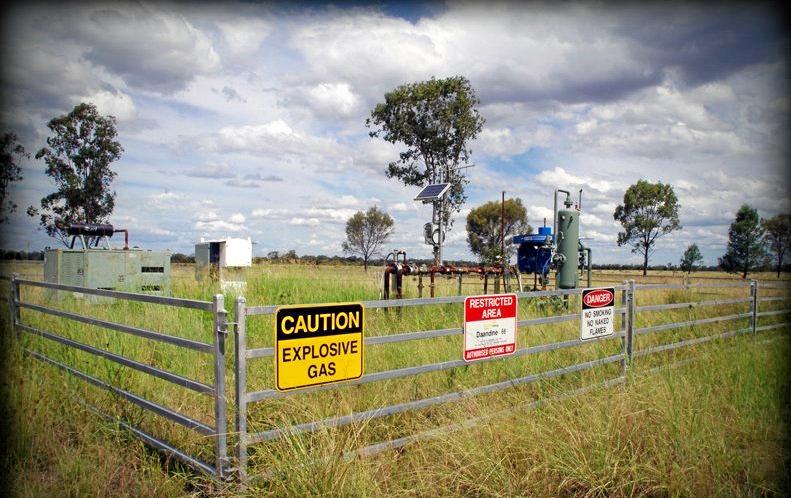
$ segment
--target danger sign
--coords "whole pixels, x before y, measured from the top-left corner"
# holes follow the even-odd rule
[[[288,390],[360,378],[363,373],[363,343],[364,309],[360,303],[289,307],[279,307],[276,313],[275,336],[276,362],[275,362],[277,390]]]
[[[614,287],[606,288],[584,289],[582,293],[581,333],[580,340],[587,340],[612,335],[614,332],[614,304],[615,298]]]
[[[498,356],[513,354],[516,346],[517,316],[517,294],[502,294],[497,295],[470,296],[465,299],[464,324],[464,344],[463,357],[465,361],[473,361]]]

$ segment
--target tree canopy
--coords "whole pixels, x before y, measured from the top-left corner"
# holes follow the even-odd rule
[[[359,211],[349,218],[346,225],[346,240],[342,245],[343,251],[349,254],[355,254],[362,257],[366,271],[371,257],[375,255],[390,236],[395,222],[389,214],[379,210],[376,206],[372,206],[367,212]]]
[[[47,146],[37,151],[36,159],[43,159],[46,165],[46,174],[55,181],[56,191],[41,199],[40,210],[32,206],[27,211],[32,216],[40,215],[40,225],[48,235],[55,237],[66,243],[68,225],[75,222],[96,223],[107,221],[114,209],[115,193],[110,187],[116,174],[111,168],[111,163],[119,159],[124,149],[116,139],[117,133],[115,116],[100,116],[95,105],[88,103],[80,103],[70,113],[52,119],[47,125],[52,134],[46,139]]]
[[[632,253],[643,255],[643,276],[647,273],[648,262],[654,246],[658,238],[681,228],[678,212],[680,207],[677,198],[671,185],[659,182],[651,183],[645,180],[640,180],[635,184],[629,187],[624,195],[623,204],[616,207],[614,214],[614,219],[620,222],[625,231],[618,233],[618,246],[632,245]]]
[[[20,161],[24,158],[29,158],[29,155],[21,144],[19,144],[17,136],[11,132],[7,132],[0,137],[0,225],[8,221],[8,216],[12,213],[16,211],[17,205],[10,196],[10,185],[23,179],[21,171]]]
[[[686,271],[688,274],[692,272],[698,263],[703,261],[703,257],[697,245],[693,243],[694,244],[689,245],[683,254],[680,263],[680,267],[682,271]]]
[[[467,164],[471,153],[467,143],[476,137],[481,130],[484,122],[477,109],[480,102],[468,80],[461,75],[444,79],[435,79],[402,85],[385,94],[383,103],[377,103],[365,125],[373,130],[369,133],[371,137],[379,137],[391,143],[401,143],[407,148],[399,154],[399,159],[389,163],[386,174],[390,178],[396,178],[411,186],[422,186],[428,183],[448,182],[452,184],[443,213],[445,224],[451,223],[450,210],[458,211],[466,198],[464,194],[465,176],[459,168]]]
[[[719,265],[724,271],[742,274],[742,278],[746,278],[749,272],[756,270],[766,264],[767,258],[764,238],[764,228],[757,210],[745,204],[741,206],[729,228],[729,238],[726,253],[719,260]]]
[[[763,225],[765,230],[765,239],[770,249],[775,255],[777,267],[777,275],[779,279],[783,266],[784,255],[791,242],[791,215],[787,214],[779,214],[764,221]]]
[[[466,224],[468,236],[467,240],[472,253],[479,257],[484,264],[494,264],[500,261],[502,222],[501,218],[505,220],[505,226],[504,235],[506,239],[514,235],[529,233],[533,230],[528,223],[527,212],[520,198],[505,199],[504,208],[504,217],[501,217],[503,206],[497,201],[488,202],[471,210],[467,217]],[[506,244],[506,262],[514,250],[512,244]]]

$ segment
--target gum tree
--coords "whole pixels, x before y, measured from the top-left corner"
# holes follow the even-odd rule
[[[468,236],[467,241],[472,253],[479,257],[484,264],[494,264],[500,260],[501,244],[502,220],[504,219],[504,233],[506,238],[514,235],[528,233],[532,230],[528,223],[527,212],[520,198],[506,199],[503,207],[500,202],[493,201],[488,202],[471,210],[467,217],[466,224]],[[509,243],[506,247],[506,259],[515,251]],[[504,216],[501,215],[504,210]]]
[[[704,259],[697,245],[693,243],[687,247],[681,259],[680,264],[681,271],[685,271],[689,274],[693,271],[696,265]]]
[[[376,254],[391,234],[394,222],[390,215],[373,206],[367,212],[359,211],[349,218],[346,225],[346,241],[342,243],[342,248],[345,253],[352,255],[359,255],[363,260],[365,271],[367,271],[369,259]]]
[[[719,260],[719,266],[725,271],[732,273],[741,273],[743,280],[751,272],[766,264],[767,258],[764,238],[764,228],[757,210],[745,204],[741,206],[729,228],[729,238],[726,253]]]
[[[451,187],[444,201],[434,201],[432,223],[442,231],[444,226],[452,226],[452,212],[458,212],[465,201],[464,186],[467,182],[462,168],[468,166],[471,151],[468,145],[481,131],[484,121],[477,109],[480,102],[468,80],[461,75],[442,79],[435,79],[402,85],[385,94],[383,102],[376,105],[366,123],[371,137],[378,137],[394,144],[401,144],[406,148],[399,153],[399,158],[389,163],[386,172],[388,178],[395,178],[409,186],[423,186],[429,183],[450,183]],[[435,246],[435,262],[439,263],[441,259],[440,247]]]
[[[19,142],[17,136],[11,132],[7,132],[0,137],[0,225],[8,221],[10,214],[16,211],[17,206],[10,197],[10,186],[14,183],[22,180],[20,161],[30,156]]]
[[[69,113],[52,119],[47,125],[52,134],[46,139],[47,146],[37,151],[36,159],[43,159],[46,166],[46,174],[55,181],[56,191],[41,199],[40,208],[28,207],[28,215],[39,216],[39,223],[48,235],[57,238],[65,244],[68,238],[66,230],[69,224],[77,222],[98,223],[107,221],[114,210],[115,191],[111,190],[111,184],[116,175],[110,165],[120,158],[123,148],[117,140],[116,119],[112,116],[104,116],[99,114],[95,105],[88,103],[80,103]]]
[[[631,245],[633,253],[643,255],[643,276],[647,274],[648,261],[650,256],[653,252],[656,241],[661,237],[681,228],[678,212],[680,207],[677,198],[671,185],[659,182],[651,183],[645,180],[640,180],[635,184],[629,187],[624,195],[623,204],[616,207],[614,214],[614,219],[620,222],[624,230],[618,234],[618,246]]]
[[[787,214],[780,214],[764,221],[765,237],[767,244],[775,256],[777,267],[777,276],[779,279],[783,266],[784,254],[791,243],[791,215]]]

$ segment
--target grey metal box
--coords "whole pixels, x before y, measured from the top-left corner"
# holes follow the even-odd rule
[[[160,251],[147,251],[136,249],[125,250],[107,249],[46,249],[45,254],[45,280],[49,282],[92,288],[138,292],[152,292],[166,294],[170,293],[170,278],[171,270],[169,253]]]

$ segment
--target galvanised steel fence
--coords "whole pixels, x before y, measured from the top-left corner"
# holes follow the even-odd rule
[[[272,388],[248,390],[248,377],[262,370],[249,367],[256,362],[273,361],[274,347],[248,347],[248,324],[274,314],[278,306],[247,306],[244,296],[235,301],[235,322],[228,322],[222,295],[216,295],[211,302],[66,286],[11,277],[9,303],[13,328],[102,358],[210,396],[215,404],[215,424],[210,426],[85,373],[32,349],[25,349],[28,356],[59,368],[95,386],[112,392],[143,409],[214,439],[216,461],[212,464],[206,463],[167,442],[120,419],[115,421],[152,446],[207,474],[223,479],[236,475],[242,482],[247,479],[249,453],[257,446],[283,438],[330,428],[338,428],[407,413],[581,372],[598,371],[606,365],[618,365],[605,373],[606,380],[567,392],[553,399],[577,395],[601,386],[608,387],[625,382],[627,370],[638,358],[651,357],[661,364],[665,358],[660,354],[728,337],[788,327],[785,319],[791,309],[760,310],[759,303],[788,303],[790,287],[777,284],[761,284],[761,295],[756,281],[691,284],[638,284],[628,281],[614,287],[619,297],[616,307],[617,327],[614,335],[586,341],[577,338],[521,347],[513,355],[476,361],[475,365],[564,350],[574,353],[576,361],[526,375],[359,411],[291,424],[274,424],[269,430],[249,431],[249,407],[287,398],[418,376],[432,372],[451,371],[471,365],[460,358],[371,372],[356,380],[282,392]],[[205,343],[99,319],[23,301],[19,290],[24,286],[39,287],[59,292],[74,292],[114,299],[145,302],[173,308],[186,308],[213,315],[213,343]],[[214,365],[214,384],[208,385],[23,323],[20,312],[23,308],[28,310],[172,345],[212,357]],[[476,425],[488,417],[483,416],[368,445],[349,453],[345,457],[367,456],[402,447],[415,441]],[[364,338],[366,348],[376,348],[416,341],[430,341],[443,337],[457,337],[460,344],[464,328],[456,327],[372,335]],[[368,301],[362,304],[369,310],[387,310],[395,316],[411,309],[461,305],[466,296]],[[524,316],[527,308],[521,307],[518,327],[522,334],[550,324],[579,324],[579,310],[559,306],[560,315],[537,317]],[[226,401],[226,337],[229,326],[233,326],[234,336],[233,370],[235,389],[234,404]],[[522,303],[550,299],[565,300],[581,294],[581,289],[516,293]],[[664,322],[661,315],[669,311],[695,310],[712,307],[718,315],[682,321]],[[682,302],[652,304],[651,291],[679,290]],[[227,449],[229,445],[226,421],[229,411],[235,411],[234,459],[228,458]],[[738,324],[713,334],[698,335],[699,325]],[[509,412],[537,406],[548,399],[540,399],[514,407]],[[591,343],[603,346],[593,351],[595,358],[580,362],[580,357],[591,354]],[[684,291],[700,296],[710,294],[712,299],[694,300]],[[761,319],[772,318],[773,323],[761,325]],[[637,303],[645,299],[649,304]]]
[[[112,417],[96,407],[88,406],[92,411],[114,421],[148,444],[174,457],[198,471],[220,479],[228,477],[227,435],[226,362],[225,344],[228,328],[223,294],[216,294],[212,302],[80,287],[23,279],[11,275],[9,300],[12,330],[39,337],[60,345],[87,353],[210,397],[214,405],[214,424],[210,425],[187,416],[174,409],[114,385],[49,356],[31,347],[22,347],[26,356],[55,367],[89,384],[106,391],[142,409],[214,440],[215,462],[208,463],[129,423]],[[45,288],[50,292],[77,293],[107,299],[146,303],[163,306],[170,310],[182,308],[213,315],[213,343],[208,343],[87,316],[21,300],[23,287]],[[22,319],[22,309],[101,328],[111,334],[127,334],[149,341],[163,343],[196,353],[212,356],[214,365],[214,383],[208,384],[80,342],[52,331],[33,326]]]
[[[247,306],[244,296],[237,298],[235,307],[236,421],[237,442],[235,446],[236,465],[241,479],[246,480],[250,447],[294,435],[365,422],[516,387],[616,363],[621,364],[618,374],[594,386],[587,386],[568,392],[561,397],[577,395],[599,386],[609,387],[625,382],[627,369],[637,358],[743,334],[787,327],[788,322],[759,326],[759,319],[763,317],[787,315],[791,309],[759,311],[759,302],[788,301],[788,296],[758,296],[757,281],[692,284],[639,284],[629,281],[613,287],[620,296],[620,302],[615,311],[620,318],[615,335],[591,340],[572,339],[520,348],[509,358],[582,347],[598,342],[620,341],[618,352],[544,371],[459,391],[454,391],[346,414],[253,432],[248,429],[248,412],[251,405],[311,393],[334,390],[439,371],[462,368],[471,364],[459,359],[367,373],[355,380],[292,391],[278,391],[272,388],[254,391],[248,391],[248,363],[272,358],[275,352],[273,347],[248,348],[247,323],[257,317],[275,314],[277,306]],[[718,290],[747,292],[745,296],[671,303],[636,305],[636,295],[654,290],[675,290],[702,293]],[[473,426],[482,420],[472,419],[363,447],[345,456],[369,456],[406,445],[418,440]],[[690,310],[709,307],[738,306],[748,308],[740,312],[684,321],[637,326],[640,317],[672,310]],[[462,336],[464,328],[454,327],[365,337],[365,348],[410,341],[429,341],[439,337]],[[641,339],[660,335],[668,331],[695,330],[697,326],[722,322],[741,323],[745,326],[724,332],[640,347]],[[366,309],[399,309],[464,303],[465,296],[435,298],[367,301],[363,303]],[[519,319],[518,328],[523,331],[532,327],[556,323],[571,322],[579,323],[581,313],[577,311],[555,316]],[[517,293],[520,301],[554,297],[563,299],[581,294],[581,289]],[[781,285],[766,285],[767,289],[789,289]],[[504,357],[494,357],[477,362],[502,361]],[[527,408],[539,405],[542,399],[527,404]]]

